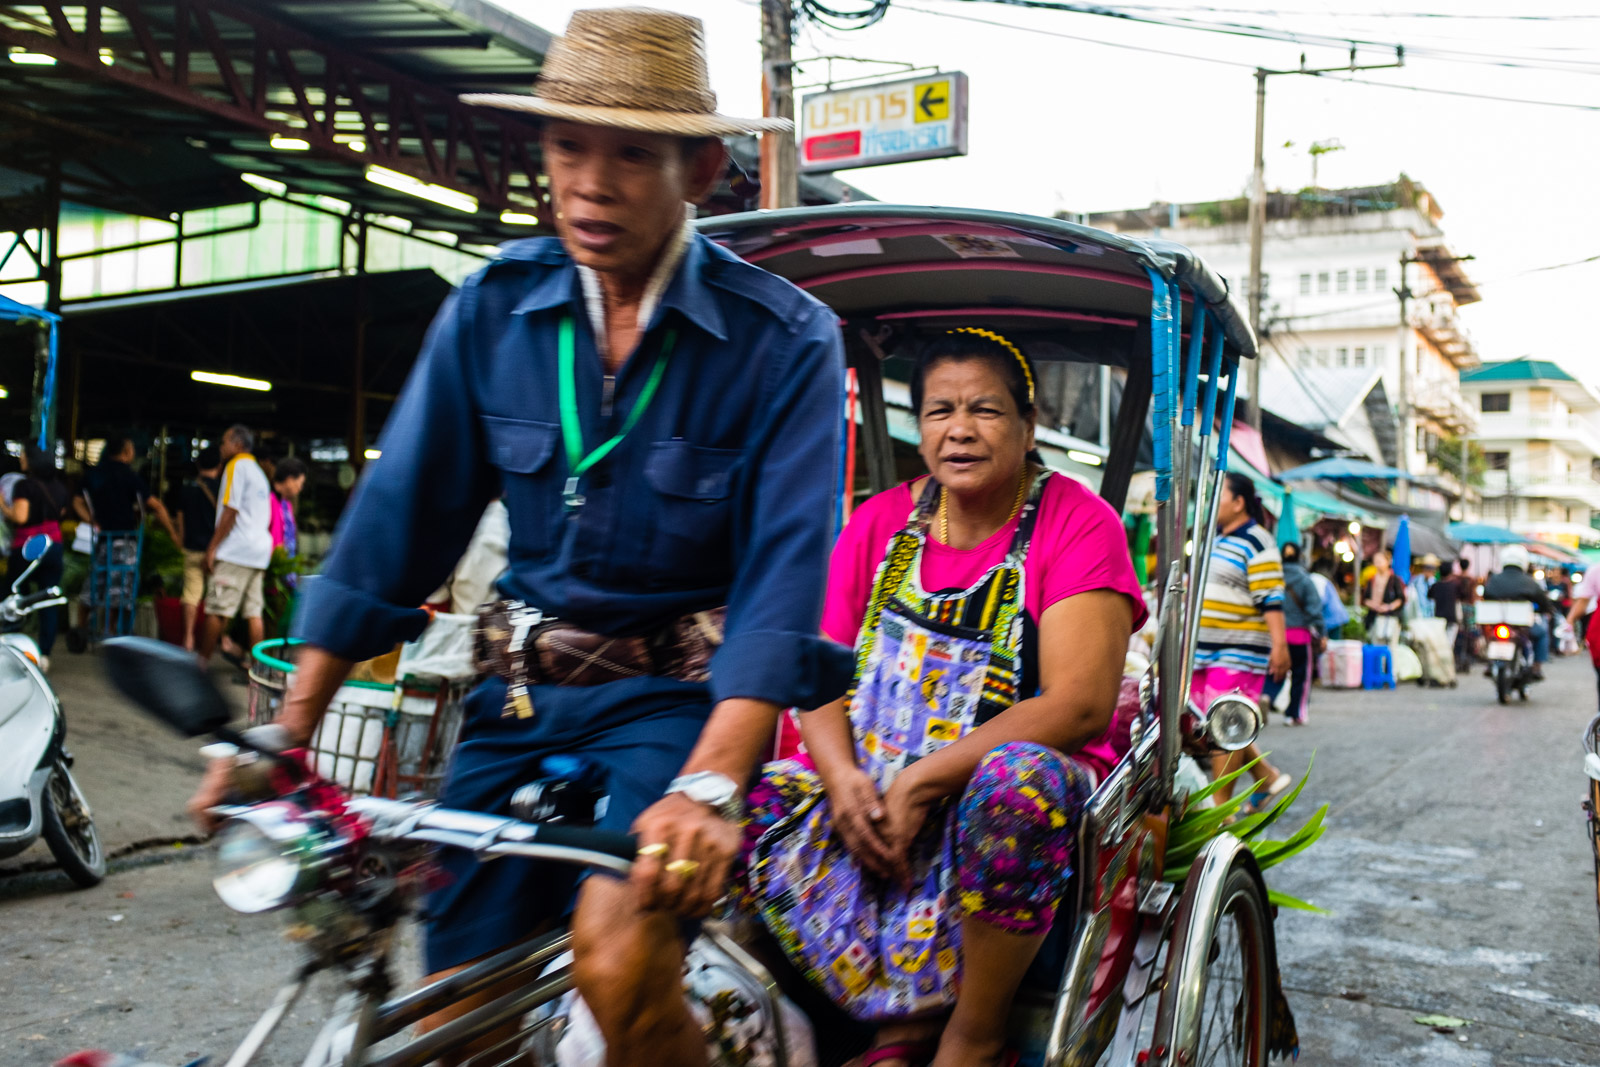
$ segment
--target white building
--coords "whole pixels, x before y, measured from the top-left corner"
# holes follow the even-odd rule
[[[1478,412],[1477,438],[1487,461],[1482,506],[1484,520],[1573,548],[1600,543],[1600,533],[1593,524],[1600,515],[1600,394],[1553,362],[1525,359],[1487,363],[1460,376],[1462,393]]]
[[[1413,504],[1441,509],[1463,494],[1458,480],[1440,469],[1435,457],[1440,441],[1471,432],[1475,420],[1459,391],[1459,371],[1477,366],[1478,358],[1456,311],[1480,296],[1445,242],[1438,203],[1424,187],[1403,177],[1389,186],[1270,194],[1263,249],[1264,375],[1320,369],[1376,370],[1391,406],[1389,427],[1375,427],[1382,452],[1368,457],[1425,476],[1448,490],[1440,495],[1421,485],[1413,487]],[[1248,200],[1177,205],[1159,203],[1147,209],[1093,214],[1084,219],[1091,225],[1136,236],[1168,238],[1191,247],[1240,294],[1246,293],[1249,273]],[[1407,307],[1408,328],[1402,328],[1397,290],[1408,286],[1412,294]]]

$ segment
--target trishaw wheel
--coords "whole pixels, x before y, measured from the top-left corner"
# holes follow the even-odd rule
[[[1193,1062],[1200,1067],[1266,1067],[1269,1016],[1267,907],[1257,881],[1250,871],[1236,865],[1224,883],[1202,979],[1198,1043]]]

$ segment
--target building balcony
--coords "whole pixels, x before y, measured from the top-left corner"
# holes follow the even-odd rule
[[[1477,437],[1480,441],[1527,440],[1547,440],[1576,444],[1593,457],[1600,457],[1600,428],[1586,418],[1567,415],[1532,415],[1521,412],[1498,412],[1477,414]]]
[[[1484,499],[1514,497],[1560,501],[1593,509],[1600,509],[1600,480],[1588,474],[1554,475],[1523,475],[1501,470],[1485,471],[1482,492]]]
[[[1419,413],[1430,416],[1442,424],[1461,434],[1471,434],[1478,426],[1478,415],[1461,395],[1458,381],[1428,381],[1418,384],[1411,401],[1412,407]]]

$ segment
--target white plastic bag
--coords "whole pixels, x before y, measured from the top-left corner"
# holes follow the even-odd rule
[[[476,615],[437,613],[417,640],[403,646],[396,673],[397,678],[457,680],[470,678],[475,675],[472,634],[476,619]]]

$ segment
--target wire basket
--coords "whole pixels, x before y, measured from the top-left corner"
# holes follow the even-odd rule
[[[473,684],[470,680],[428,681],[407,677],[392,685],[365,681],[348,681],[336,692],[310,744],[316,773],[354,793],[393,797],[410,793],[436,797],[460,729],[465,698]],[[274,721],[279,715],[301,642],[281,639],[266,641],[255,647],[249,675],[248,720],[253,725]]]

